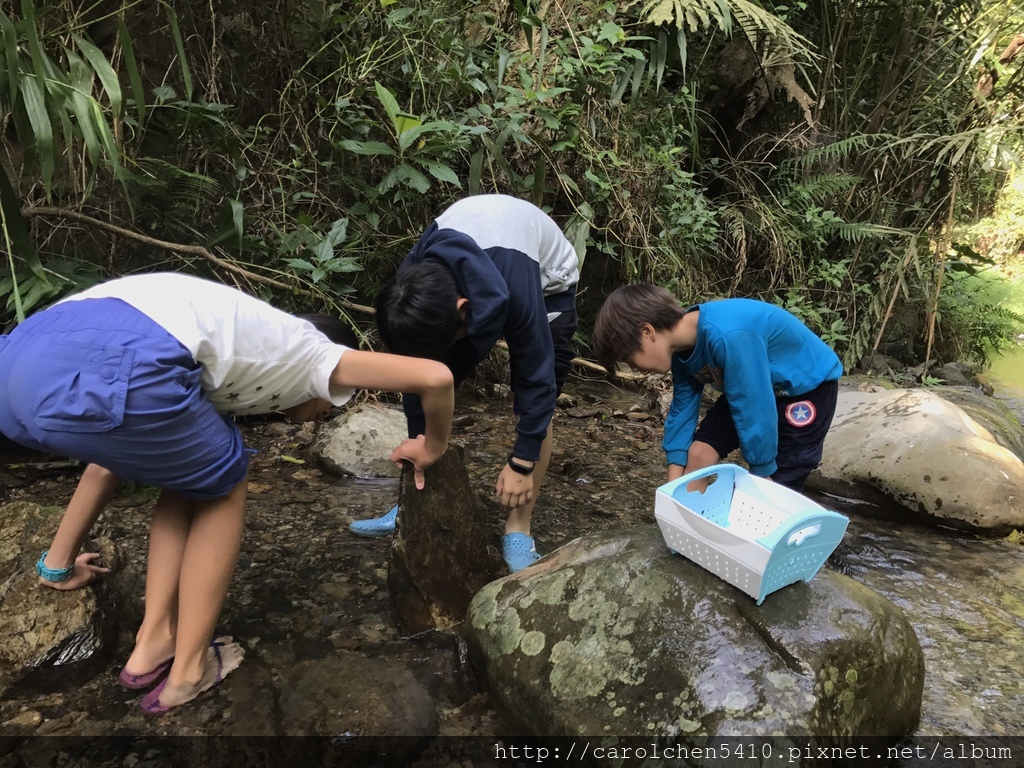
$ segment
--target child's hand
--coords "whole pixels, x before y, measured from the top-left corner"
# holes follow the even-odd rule
[[[422,490],[425,486],[424,471],[441,457],[447,449],[446,445],[440,450],[428,446],[424,435],[405,440],[390,454],[389,459],[401,468],[403,461],[409,461],[414,467],[414,481],[417,489]]]
[[[92,563],[100,557],[99,553],[83,553],[78,556],[73,566],[74,570],[70,578],[59,582],[53,582],[40,578],[40,583],[46,586],[59,591],[69,591],[81,588],[92,582],[98,574],[108,573],[110,569]]]
[[[499,502],[503,507],[511,509],[520,507],[532,500],[534,492],[534,481],[532,475],[524,475],[516,472],[510,467],[506,465],[499,476],[496,486],[496,496]]]

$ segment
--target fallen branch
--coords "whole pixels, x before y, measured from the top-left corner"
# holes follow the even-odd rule
[[[250,271],[219,257],[204,246],[179,244],[150,237],[69,209],[41,206],[23,208],[21,212],[25,219],[42,216],[60,217],[84,223],[96,228],[136,242],[171,252],[199,256],[219,268],[248,280],[289,292],[294,291],[294,286]],[[376,311],[371,307],[356,304],[343,299],[336,299],[337,304],[346,310],[372,314]],[[306,290],[302,293],[313,296],[313,292]]]

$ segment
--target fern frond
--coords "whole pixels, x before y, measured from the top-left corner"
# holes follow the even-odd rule
[[[642,7],[641,16],[644,20],[655,25],[672,24],[678,29],[693,32],[710,29],[716,25],[727,37],[732,35],[734,21],[754,47],[760,48],[758,37],[762,33],[777,46],[787,51],[793,59],[811,60],[816,58],[813,43],[796,31],[777,16],[748,0],[647,0]]]
[[[790,190],[798,196],[817,202],[822,202],[852,188],[862,181],[861,177],[855,174],[839,172],[809,176],[790,183]]]
[[[831,220],[825,223],[825,229],[835,234],[841,239],[848,242],[859,242],[865,239],[892,236],[906,236],[911,233],[901,229],[866,222]]]
[[[886,134],[855,134],[846,138],[820,145],[782,162],[779,170],[786,172],[791,172],[797,167],[808,167],[818,163],[835,163],[847,160],[856,152],[872,148],[878,142],[894,142],[896,138]]]

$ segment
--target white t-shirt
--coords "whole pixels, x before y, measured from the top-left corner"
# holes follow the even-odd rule
[[[317,397],[328,400],[337,406],[349,401],[355,389],[330,392],[330,377],[347,347],[332,343],[310,323],[293,316],[239,290],[218,283],[183,274],[157,273],[124,277],[95,286],[62,301],[102,298],[118,298],[151,318],[179,341],[202,367],[201,386],[217,411],[231,416],[281,411]]]

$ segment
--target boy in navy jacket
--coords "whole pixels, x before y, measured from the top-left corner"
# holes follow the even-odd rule
[[[597,315],[593,337],[595,353],[610,372],[621,361],[642,372],[673,373],[673,400],[666,419],[663,446],[667,455],[669,481],[716,463],[738,447],[754,475],[767,477],[798,492],[821,460],[824,441],[834,414],[842,363],[833,351],[792,314],[772,304],[750,299],[728,299],[709,302],[684,310],[667,290],[651,285],[630,285],[614,290]],[[698,426],[699,407],[705,383],[723,392]]]
[[[532,513],[551,454],[551,421],[558,396],[572,363],[571,340],[576,328],[575,288],[579,278],[579,263],[575,250],[552,219],[531,203],[503,195],[478,195],[456,202],[431,224],[406,257],[393,280],[384,287],[377,299],[378,328],[385,345],[392,352],[440,360],[450,366],[457,384],[485,359],[498,340],[504,336],[509,349],[517,438],[496,483],[496,495],[509,512],[501,548],[511,571],[521,570],[539,557],[529,530]],[[399,508],[394,507],[382,518],[351,523],[350,530],[362,536],[378,536],[393,532]],[[402,398],[411,437],[423,432],[423,413],[417,396],[407,394]]]

